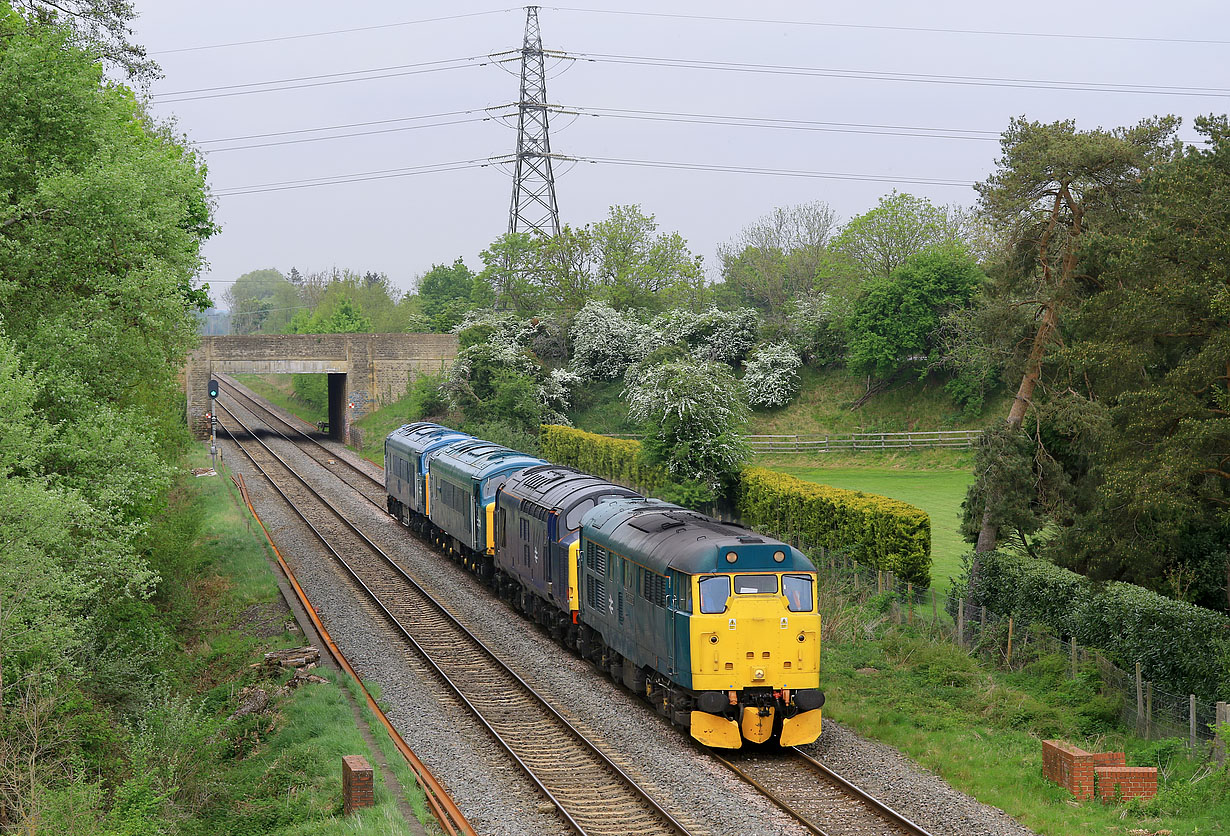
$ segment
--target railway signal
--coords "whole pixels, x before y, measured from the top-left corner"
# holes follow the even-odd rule
[[[219,392],[219,385],[217,380],[210,379],[208,392],[211,399],[217,399]]]

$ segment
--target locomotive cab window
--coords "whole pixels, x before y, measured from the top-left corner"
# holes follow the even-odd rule
[[[736,575],[734,579],[735,590],[739,594],[772,594],[778,592],[777,576],[772,574]]]
[[[782,575],[782,591],[787,600],[788,610],[794,612],[812,612],[812,589],[813,581],[812,577],[805,575]]]
[[[711,576],[700,579],[699,585],[700,609],[702,614],[717,614],[724,613],[727,608],[727,601],[731,594],[730,576]]]

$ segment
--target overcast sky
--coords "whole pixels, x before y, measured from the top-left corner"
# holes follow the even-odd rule
[[[540,6],[543,48],[566,52],[577,60],[548,60],[548,99],[564,108],[610,114],[552,117],[552,151],[574,157],[794,172],[767,174],[586,162],[557,164],[556,181],[561,220],[576,227],[603,219],[612,204],[640,204],[667,231],[679,231],[712,270],[716,247],[776,207],[823,199],[845,219],[865,211],[895,187],[940,203],[974,203],[973,183],[993,171],[1000,133],[1013,115],[1047,122],[1073,117],[1081,128],[1123,126],[1162,112],[1182,116],[1182,137],[1193,140],[1192,116],[1226,112],[1230,96],[1230,5],[1223,2],[1005,3],[890,0],[855,3],[571,1],[567,7]],[[521,47],[526,9],[465,0],[443,3],[214,0],[206,4],[137,0],[136,38],[162,66],[166,77],[151,87],[156,115],[173,118],[207,156],[222,232],[205,245],[215,299],[239,274],[266,267],[305,272],[335,267],[385,272],[404,290],[433,265],[461,258],[477,270],[481,250],[507,229],[512,183],[510,170],[494,165],[389,177],[407,168],[486,160],[515,151],[516,123],[493,119],[485,109],[518,101],[519,67],[481,57]],[[316,178],[346,178],[352,182],[288,189],[286,185]]]

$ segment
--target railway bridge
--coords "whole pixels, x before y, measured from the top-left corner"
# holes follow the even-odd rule
[[[216,374],[256,374],[319,373],[328,375],[329,428],[332,438],[347,441],[351,422],[382,405],[400,398],[413,378],[422,373],[434,373],[448,367],[458,351],[456,335],[415,333],[411,334],[311,334],[202,337],[200,346],[189,355],[184,375],[187,398],[187,421],[196,438],[209,438],[209,423],[206,417],[209,410],[208,381]]]

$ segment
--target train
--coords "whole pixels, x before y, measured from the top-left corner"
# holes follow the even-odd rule
[[[527,618],[541,625],[552,637],[649,701],[657,711],[707,747],[738,750],[746,743],[791,746],[813,742],[821,736],[824,693],[820,686],[820,626],[816,568],[803,553],[786,543],[578,471],[429,422],[417,422],[395,429],[385,440],[387,510],[399,522],[437,545]]]

